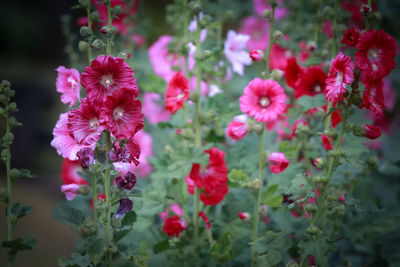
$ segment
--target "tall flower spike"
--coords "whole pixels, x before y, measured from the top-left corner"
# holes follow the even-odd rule
[[[134,97],[138,97],[139,91],[136,85],[136,80],[133,76],[134,73],[127,63],[125,62],[123,58],[113,57],[106,55],[104,56],[100,56],[93,60],[90,66],[86,67],[84,72],[81,76],[81,81],[82,85],[86,90],[87,96],[91,99],[101,102],[105,100],[107,96],[112,95],[117,90],[124,88],[130,89],[133,93]]]

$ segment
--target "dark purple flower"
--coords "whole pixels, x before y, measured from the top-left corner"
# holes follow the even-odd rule
[[[129,172],[124,175],[116,178],[115,179],[116,184],[119,189],[123,189],[132,190],[136,183],[137,179],[136,180],[136,175],[133,173]]]
[[[127,149],[118,147],[114,147],[114,149],[109,152],[109,157],[111,161],[116,162],[120,162],[129,163],[131,160],[131,155],[129,151]]]
[[[130,199],[126,198],[123,198],[119,200],[120,204],[120,205],[117,211],[116,216],[118,218],[122,217],[126,212],[130,211],[133,207],[133,203]]]
[[[92,148],[88,147],[85,147],[81,149],[76,154],[80,162],[83,169],[88,169],[90,165],[94,163],[94,151]]]

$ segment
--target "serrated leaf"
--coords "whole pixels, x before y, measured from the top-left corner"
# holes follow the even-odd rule
[[[31,178],[35,176],[31,175],[31,174],[30,170],[26,169],[16,169],[14,168],[10,170],[10,177],[12,181],[14,181],[19,178]]]
[[[241,170],[233,169],[229,172],[228,176],[229,182],[232,183],[232,186],[237,186],[244,187],[248,186],[249,182],[249,178],[247,174],[246,174]]]
[[[69,225],[71,228],[75,229],[79,229],[83,223],[85,218],[82,212],[66,204],[63,204],[55,210],[54,214],[54,218],[60,223]]]
[[[31,206],[23,206],[19,203],[16,203],[12,206],[11,213],[19,219],[20,218],[30,214],[33,210],[33,207]]]
[[[25,239],[19,238],[10,241],[6,241],[2,242],[2,247],[8,249],[8,257],[10,262],[13,262],[17,253],[20,251],[27,250],[32,250],[34,245],[36,244],[36,239],[32,237],[29,237]]]
[[[277,208],[281,206],[283,200],[283,196],[281,195],[274,195],[276,196],[268,197],[267,197],[263,203],[270,207],[275,208]]]
[[[284,141],[279,144],[279,151],[286,154],[285,155],[285,156],[290,159],[295,159],[299,150],[299,146],[292,144],[286,141]]]
[[[211,254],[214,259],[215,260],[219,262],[226,262],[232,260],[234,256],[233,253],[232,249],[233,243],[233,236],[231,232],[227,231],[220,238],[217,242],[213,244],[210,250]]]
[[[124,217],[121,222],[122,227],[126,226],[130,226],[132,227],[134,222],[136,222],[137,216],[135,212],[135,211],[131,210],[133,211],[130,211],[126,213],[125,213]]]
[[[106,244],[105,244],[104,240],[95,238],[90,238],[92,239],[88,239],[87,243],[85,245],[85,250],[95,265],[97,265],[101,260],[105,251]]]

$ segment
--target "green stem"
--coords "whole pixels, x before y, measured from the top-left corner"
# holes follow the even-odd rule
[[[89,64],[91,63],[92,57],[92,52],[91,43],[90,45],[91,40],[90,39],[92,38],[89,38],[88,42],[88,46],[87,51]],[[92,23],[90,13],[90,2],[87,7],[87,11],[88,25],[89,30],[93,29],[92,28]]]
[[[92,197],[93,205],[94,223],[96,234],[97,236],[98,232],[98,216],[96,207],[97,195],[97,183],[96,174],[93,174],[92,172]]]
[[[261,201],[261,195],[263,184],[263,179],[264,157],[263,147],[264,133],[264,126],[259,136],[259,163],[258,180],[259,178],[261,184],[259,189],[258,189],[256,193],[257,197],[254,208],[253,213],[253,218],[252,237],[252,242],[254,243],[257,238],[258,234],[259,213],[259,209]],[[253,249],[252,254],[252,258],[254,264],[255,261],[255,253]]]
[[[272,10],[270,24],[269,41],[269,42],[266,53],[266,72],[265,76],[268,77],[269,73],[269,60],[270,56],[271,48],[273,41],[273,35],[275,19],[275,7],[272,7]]]
[[[13,237],[12,232],[12,211],[11,213],[12,207],[12,190],[11,183],[12,183],[10,175],[10,147],[9,143],[6,147],[7,153],[6,162],[6,166],[7,186],[7,194],[8,198],[7,209],[7,239],[8,241],[12,241]],[[10,126],[8,113],[6,111],[6,134],[10,134]],[[7,265],[11,267],[13,265],[11,261]]]
[[[107,252],[106,250],[107,267],[111,267],[111,261],[112,255],[110,250],[111,244],[111,200],[112,202],[111,195],[110,174],[110,170],[108,167],[106,170],[104,183],[106,198],[106,226],[105,232],[106,236]],[[111,145],[112,146],[110,133],[106,130],[106,155],[108,155],[108,153],[111,149]],[[108,160],[107,158],[107,163],[109,163]]]
[[[199,223],[199,215],[198,217],[199,209],[199,200],[200,190],[196,187],[194,187],[195,192],[194,193],[194,210],[193,214],[194,232],[193,237],[194,245],[194,249],[196,265],[197,265],[198,261],[198,247]]]
[[[108,26],[110,27],[112,26],[112,22],[111,5],[111,0],[110,2],[107,6],[108,22]],[[107,39],[107,49],[106,53],[111,56],[111,36],[108,36]]]
[[[218,50],[219,48],[219,51],[222,51],[222,33],[223,25],[222,6],[222,0],[218,0],[218,1],[217,20],[219,25],[218,25],[217,29],[216,38],[216,44]],[[220,90],[222,86],[222,77],[219,75],[217,78],[217,85]],[[220,53],[221,55],[221,52]]]
[[[320,18],[321,2],[323,1],[319,0],[317,4],[318,4],[317,11],[317,19],[318,21],[316,29],[315,27],[314,36],[314,40],[316,47],[318,43],[319,31],[321,27],[320,28],[321,21],[320,23]]]
[[[332,45],[332,58],[335,58],[338,52],[337,51],[337,30],[336,32],[337,24],[337,17],[339,13],[339,0],[335,0],[334,9],[333,30],[332,28],[332,32],[333,34]]]

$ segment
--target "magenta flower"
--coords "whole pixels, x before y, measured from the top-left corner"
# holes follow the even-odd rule
[[[226,130],[226,135],[230,137],[235,140],[240,140],[244,138],[247,134],[247,124],[242,122],[236,121],[232,121],[228,126]]]
[[[286,96],[282,87],[275,81],[266,79],[265,81],[259,78],[254,78],[244,89],[244,95],[240,97],[240,108],[242,112],[246,112],[248,116],[252,117],[256,120],[260,122],[264,122],[269,124],[273,124],[286,110]]]
[[[336,58],[331,61],[330,69],[326,81],[325,94],[325,98],[329,101],[333,102],[334,105],[339,101],[342,96],[346,91],[346,86],[352,83],[354,76],[354,64],[349,56],[343,55],[340,51]]]
[[[76,184],[66,184],[68,185],[63,185],[61,186],[61,190],[65,195],[67,200],[70,201],[74,199],[79,193],[80,185]]]
[[[80,99],[80,76],[78,70],[72,68],[67,70],[64,66],[60,66],[55,70],[59,73],[56,82],[57,92],[62,93],[61,97],[61,101],[65,104],[69,103],[70,107],[76,104],[77,99]]]
[[[280,152],[273,152],[268,156],[269,168],[272,173],[278,174],[285,170],[288,166],[289,165],[289,161],[285,158],[285,154]]]
[[[120,140],[132,137],[141,129],[143,128],[143,115],[141,112],[141,102],[135,98],[136,96],[133,90],[125,88],[113,92],[115,93],[110,96],[109,95],[104,103],[104,108],[102,111],[107,124],[107,126],[111,133],[119,140]]]
[[[145,92],[143,95],[143,106],[142,110],[145,118],[147,118],[150,123],[154,125],[160,122],[164,122],[170,120],[171,115],[170,114],[164,107],[163,103],[162,96],[156,93],[149,93]]]
[[[253,62],[254,61],[260,61],[262,59],[263,55],[262,51],[258,50],[254,50],[250,51],[250,56]]]
[[[133,77],[134,73],[127,63],[125,62],[123,58],[113,57],[106,55],[104,56],[100,56],[93,60],[90,66],[86,67],[84,72],[81,76],[81,81],[82,85],[86,90],[87,96],[92,100],[99,102],[104,101],[106,97],[112,95],[117,90],[124,88],[130,89],[133,93],[134,97],[138,97],[139,91],[136,85],[136,79]]]
[[[271,6],[264,0],[253,0],[253,8],[255,13],[260,16],[263,16],[263,11],[266,9],[271,10]],[[288,10],[287,9],[282,7],[284,1],[282,0],[278,0],[278,8],[275,9],[275,19],[279,20],[287,16],[288,12]]]
[[[239,75],[243,75],[244,71],[244,65],[250,65],[252,61],[249,55],[248,51],[246,51],[246,44],[250,38],[250,36],[242,34],[238,34],[232,30],[228,31],[227,39],[224,45],[224,52],[227,59],[232,65],[233,71],[239,74]]]
[[[249,50],[260,50],[264,51],[268,47],[269,39],[269,23],[267,19],[259,18],[252,16],[244,19],[241,27],[238,32],[242,34],[250,36],[250,37],[246,45]]]

